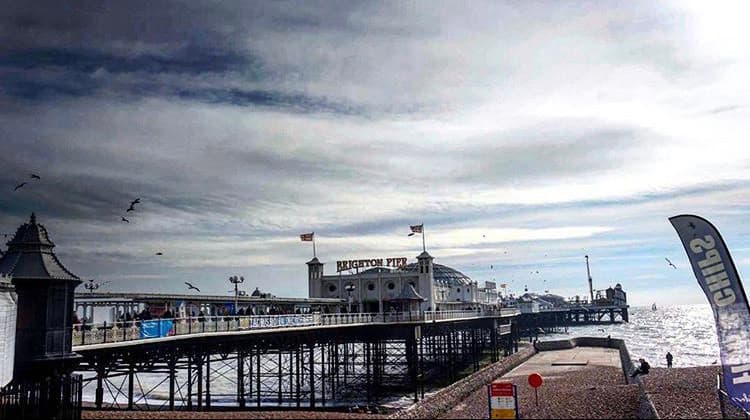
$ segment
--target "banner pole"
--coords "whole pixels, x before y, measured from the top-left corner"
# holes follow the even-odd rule
[[[313,234],[313,248],[314,258],[316,258],[316,246],[314,236]]]
[[[423,252],[426,252],[425,239],[425,235],[424,222],[422,225],[422,230],[423,248]]]

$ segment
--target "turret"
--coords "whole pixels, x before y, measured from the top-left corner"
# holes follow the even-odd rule
[[[417,257],[418,263],[419,285],[419,289],[426,298],[426,299],[421,305],[421,310],[435,310],[436,299],[433,277],[433,257],[425,251]]]
[[[321,285],[323,274],[324,268],[324,264],[319,261],[316,256],[313,259],[306,263],[308,266],[308,287],[309,297],[321,297]]]
[[[51,369],[64,369],[68,366],[75,365],[79,356],[72,352],[72,317],[74,306],[73,296],[74,290],[81,282],[80,278],[65,268],[53,252],[54,244],[50,239],[44,226],[37,224],[35,216],[32,212],[29,222],[21,225],[8,245],[8,250],[0,260],[0,273],[10,275],[18,297],[18,319],[15,355],[15,377],[31,374],[48,374]],[[66,363],[69,358],[72,364]]]

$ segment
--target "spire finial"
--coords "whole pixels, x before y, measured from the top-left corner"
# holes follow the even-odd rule
[[[36,225],[36,217],[34,212],[32,212],[30,218],[30,224],[34,225],[35,223]]]

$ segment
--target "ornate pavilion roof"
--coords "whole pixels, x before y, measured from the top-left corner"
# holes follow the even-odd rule
[[[410,284],[404,284],[403,288],[400,294],[394,298],[391,299],[391,301],[423,301],[427,300],[417,293],[414,287]]]
[[[7,243],[8,249],[0,258],[0,273],[12,276],[14,284],[20,280],[41,280],[52,279],[57,280],[80,281],[80,278],[64,267],[52,250],[55,245],[49,238],[47,231],[43,225],[37,224],[35,214],[32,213],[29,222],[20,226],[11,240]]]

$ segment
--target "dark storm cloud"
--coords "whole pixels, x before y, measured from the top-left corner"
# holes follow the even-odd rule
[[[118,95],[122,99],[133,99],[145,97],[168,97],[214,104],[227,104],[246,107],[282,108],[294,112],[327,112],[357,115],[365,113],[366,109],[362,106],[302,94],[262,89],[246,89],[235,87],[203,87],[195,81],[180,76],[204,76],[229,77],[248,84],[266,79],[261,61],[251,56],[243,56],[231,51],[208,50],[191,45],[165,57],[151,54],[131,56],[118,56],[93,50],[58,49],[46,48],[8,51],[0,54],[0,71],[4,78],[1,91],[12,97],[39,101],[68,96],[79,97],[100,94]]]
[[[48,67],[60,67],[69,71],[90,74],[101,70],[113,73],[141,72],[150,73],[183,73],[192,74],[242,71],[245,76],[249,74],[259,77],[261,67],[257,60],[247,56],[242,56],[232,51],[223,51],[190,45],[170,52],[169,56],[161,56],[153,54],[142,54],[134,56],[119,56],[94,50],[41,48],[8,51],[0,55],[0,66],[23,69],[28,71]]]

